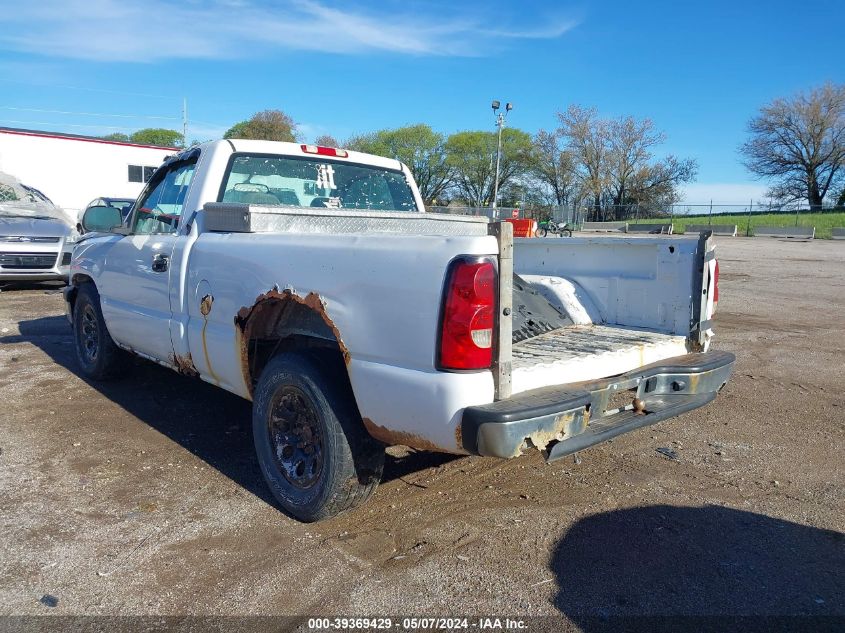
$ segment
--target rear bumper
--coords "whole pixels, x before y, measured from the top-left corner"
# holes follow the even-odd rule
[[[548,462],[574,453],[622,434],[681,414],[709,403],[730,378],[736,357],[728,352],[712,351],[685,355],[661,361],[615,377],[575,384],[545,388],[519,394],[509,399],[465,409],[461,423],[463,447],[471,453],[505,458],[519,456],[525,448],[533,447],[543,450]]]

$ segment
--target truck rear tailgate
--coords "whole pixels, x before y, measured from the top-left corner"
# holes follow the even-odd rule
[[[706,235],[700,239],[642,240],[589,239],[519,240],[519,248],[513,248],[509,230],[499,230],[500,251],[499,320],[493,368],[496,395],[493,403],[466,407],[462,415],[460,435],[464,449],[475,454],[512,458],[531,446],[541,450],[550,461],[624,433],[689,411],[710,402],[729,379],[736,358],[730,353],[706,351],[711,333],[709,322],[715,290],[714,253]]]

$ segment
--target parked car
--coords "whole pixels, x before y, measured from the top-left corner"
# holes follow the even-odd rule
[[[27,281],[67,280],[72,248],[78,234],[72,227],[68,215],[56,206],[42,193],[36,189],[28,186],[5,174],[0,174],[0,282]]]
[[[425,450],[508,458],[537,449],[550,461],[709,403],[730,377],[735,359],[731,353],[709,350],[717,284],[715,251],[709,236],[620,238],[595,236],[558,240],[512,239],[511,224],[485,218],[427,213],[408,167],[395,160],[311,145],[230,139],[201,145],[167,160],[151,178],[125,224],[118,210],[95,206],[84,215],[85,233],[75,248],[65,297],[81,373],[94,381],[114,377],[127,368],[127,351],[251,399],[254,442],[262,473],[279,504],[299,520],[320,520],[358,505],[372,493],[383,471],[384,445],[399,444]],[[295,194],[299,206],[285,205],[280,193]]]
[[[101,197],[91,201],[79,216],[79,222],[77,222],[77,231],[81,234],[85,232],[80,219],[84,216],[84,212],[93,207],[109,207],[118,209],[124,221],[127,217],[135,200],[130,198]]]

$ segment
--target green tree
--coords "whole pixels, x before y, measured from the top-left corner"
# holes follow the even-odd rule
[[[100,137],[104,140],[116,141],[123,142],[129,142],[130,140],[129,135],[122,133],[113,133]]]
[[[176,147],[181,146],[185,143],[182,134],[174,130],[159,128],[146,128],[137,131],[130,135],[129,140],[134,143],[159,146],[164,147]]]
[[[466,131],[453,134],[446,140],[445,147],[447,158],[446,162],[454,171],[454,186],[460,197],[470,204],[476,206],[485,206],[492,202],[494,192],[497,145],[497,133],[482,131]],[[502,133],[502,150],[499,174],[499,189],[501,190],[508,184],[524,174],[530,169],[532,157],[532,144],[530,135],[522,130],[507,127]]]
[[[243,138],[249,138],[247,135],[247,128],[250,121],[242,121],[235,124],[224,133],[223,137],[224,139]]]
[[[259,111],[249,119],[235,124],[222,137],[226,139],[247,139],[296,142],[296,124],[290,116],[279,110],[270,110]]]
[[[426,204],[430,204],[445,193],[452,183],[454,170],[447,160],[444,136],[425,124],[417,124],[393,129],[387,129],[354,137],[345,144],[349,149],[393,158],[408,166],[420,190],[421,195]]]

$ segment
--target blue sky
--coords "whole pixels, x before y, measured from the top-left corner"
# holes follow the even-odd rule
[[[4,0],[0,18],[0,125],[99,135],[148,127],[181,127],[182,97],[188,98],[189,139],[218,137],[232,124],[266,108],[279,108],[294,116],[306,141],[327,132],[342,140],[354,133],[424,121],[442,132],[493,127],[490,99],[514,102],[509,124],[532,132],[555,127],[555,113],[573,103],[597,107],[603,115],[650,117],[669,137],[660,151],[698,159],[700,167],[697,183],[687,188],[686,202],[744,202],[761,197],[765,186],[751,178],[738,161],[737,146],[744,140],[746,122],[764,102],[828,81],[845,82],[845,49],[837,36],[845,17],[845,3],[838,1],[629,2],[612,0],[563,3],[528,0],[506,4],[479,0],[449,1],[222,0],[212,1],[45,0],[17,4]]]

